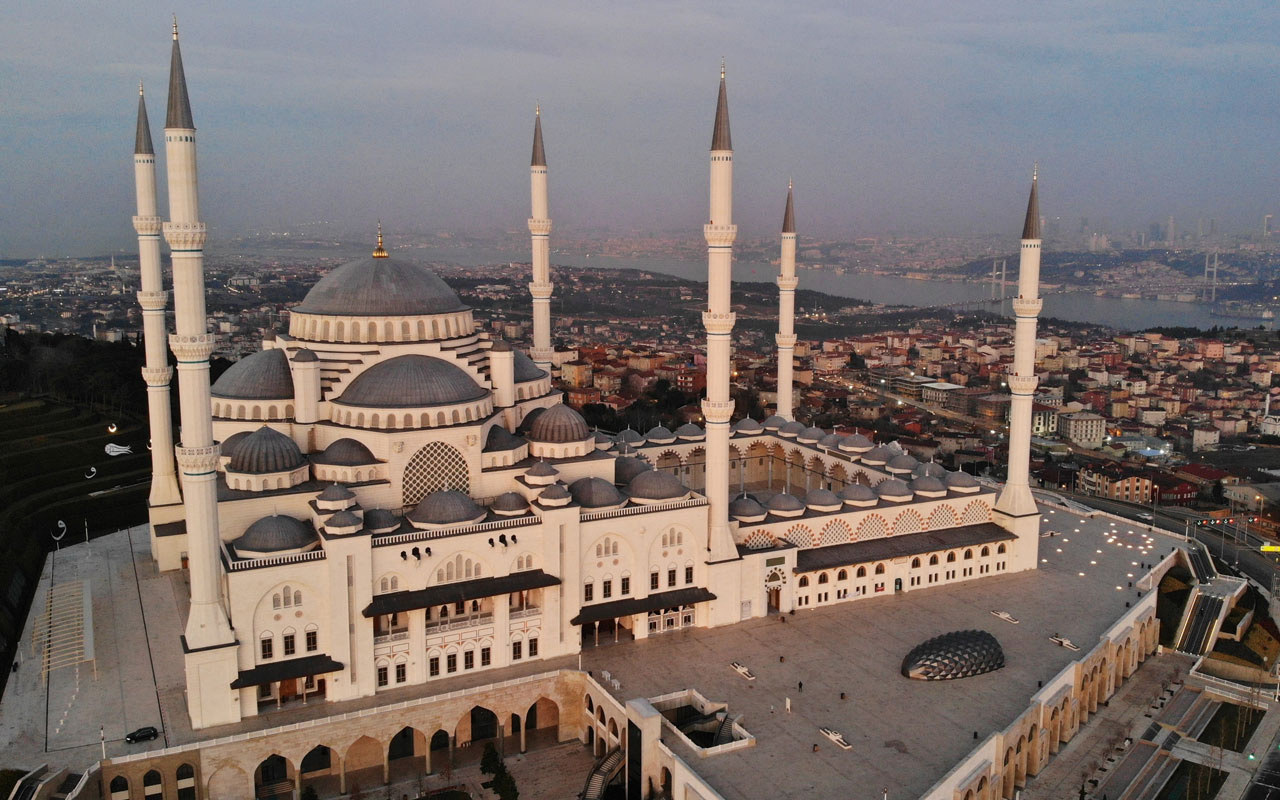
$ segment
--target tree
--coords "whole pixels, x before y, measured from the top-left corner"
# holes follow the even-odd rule
[[[495,776],[493,783],[493,789],[498,796],[500,800],[518,800],[519,792],[512,775],[503,767],[500,773]]]
[[[485,746],[480,763],[480,769],[483,774],[497,775],[500,770],[504,770],[504,765],[492,742],[488,742]]]

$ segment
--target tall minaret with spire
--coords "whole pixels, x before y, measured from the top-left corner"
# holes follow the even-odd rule
[[[549,268],[549,236],[552,226],[548,208],[548,184],[546,159],[544,149],[539,105],[535,110],[535,121],[531,165],[531,216],[528,222],[531,238],[532,279],[529,288],[533,303],[533,346],[529,354],[536,366],[550,374],[553,354],[550,332],[550,301],[553,290]]]
[[[136,208],[133,224],[138,236],[141,288],[137,295],[142,310],[145,359],[142,375],[147,384],[152,466],[152,477],[149,503],[151,507],[174,505],[182,502],[175,469],[170,403],[170,386],[172,371],[167,362],[165,312],[168,296],[163,287],[160,247],[161,219],[158,215],[155,156],[146,108],[143,87],[140,82],[134,160]]]
[[[175,17],[165,135],[166,165],[170,219],[162,227],[171,250],[176,331],[169,340],[178,362],[182,442],[175,450],[183,481],[190,588],[190,608],[184,635],[189,708],[193,726],[202,727],[239,718],[238,704],[231,710],[226,701],[226,687],[235,676],[235,641],[221,597],[221,569],[216,479],[220,448],[212,436],[209,363],[215,340],[207,331],[203,261],[206,227],[199,215],[195,128],[190,108]],[[219,687],[221,694],[215,694],[215,685],[229,679]]]
[[[793,355],[796,336],[794,329],[794,308],[795,292],[798,282],[795,271],[795,260],[797,245],[794,214],[792,184],[789,180],[781,237],[780,274],[777,280],[779,288],[779,330],[775,338],[778,347],[777,368],[777,414],[788,419],[793,419]]]
[[[1035,568],[1039,512],[1029,487],[1029,467],[1033,396],[1038,382],[1035,372],[1035,355],[1037,318],[1042,306],[1038,293],[1039,273],[1042,243],[1038,202],[1038,165],[1033,171],[1032,184],[1021,239],[1018,285],[1018,296],[1011,302],[1016,318],[1013,374],[1008,377],[1011,394],[1009,437],[1008,477],[995,506],[995,520],[1031,544],[1021,550],[1013,568]]]
[[[709,503],[708,549],[711,562],[736,558],[737,554],[729,524],[729,452],[730,422],[735,403],[730,397],[731,337],[736,318],[731,309],[731,277],[733,249],[737,228],[732,221],[732,184],[733,160],[724,65],[722,61],[721,73],[710,154],[710,211],[704,234],[708,249],[708,310],[702,314],[707,335],[707,372],[706,397],[702,402],[707,444],[706,493]]]

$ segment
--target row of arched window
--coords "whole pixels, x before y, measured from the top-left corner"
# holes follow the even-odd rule
[[[294,407],[291,403],[281,406],[273,404],[265,406],[259,405],[250,406],[244,403],[235,403],[214,399],[213,404],[213,416],[227,419],[250,420],[271,420],[292,419],[294,415]]]
[[[183,763],[175,770],[176,796],[178,800],[196,800],[197,796],[194,766]],[[152,769],[143,776],[143,794],[145,798],[161,797],[163,793],[163,777],[159,771]],[[122,775],[117,775],[109,782],[109,800],[129,800],[129,780]]]
[[[830,574],[822,571],[817,578],[818,585],[830,583]],[[859,566],[854,574],[857,579],[867,577],[867,566]],[[802,575],[797,583],[800,588],[807,588],[810,584],[809,575]],[[968,548],[963,551],[962,560],[971,560],[975,557],[973,548]],[[886,572],[885,563],[877,563],[874,567],[874,575],[881,575]],[[978,557],[985,558],[991,556],[991,550],[989,546],[983,546],[978,553]],[[842,569],[836,573],[836,581],[844,581],[848,579],[848,570]],[[930,555],[928,562],[928,566],[936,566],[941,562],[937,553]],[[957,561],[957,551],[949,551],[946,556],[946,563],[953,563]],[[914,557],[911,563],[911,569],[919,569],[922,565],[921,557]],[[995,553],[1000,554],[1006,553],[1007,547],[1002,543],[997,546]]]
[[[391,320],[384,321],[379,332],[379,323],[372,321],[365,322],[339,320],[331,324],[330,320],[323,320],[297,315],[298,325],[293,335],[314,340],[371,342],[380,341],[418,341],[468,335],[472,330],[463,330],[468,325],[464,315],[455,315],[432,318],[428,321],[419,319],[414,326],[407,320],[402,320],[398,328]]]
[[[280,592],[274,593],[272,603],[274,609],[288,608],[295,606],[301,606],[303,601],[302,596],[302,592],[285,585]]]

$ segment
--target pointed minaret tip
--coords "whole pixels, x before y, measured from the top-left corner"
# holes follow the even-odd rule
[[[175,41],[179,38],[178,24],[176,16],[176,13],[172,15],[172,36]]]
[[[135,141],[135,155],[143,154],[154,155],[154,150],[149,127],[149,121],[146,109],[142,82],[140,81],[136,132]]]
[[[531,164],[532,167],[547,167],[540,119],[540,103],[535,108],[535,124]]]
[[[722,57],[721,75],[711,150],[716,151],[732,151],[727,101],[727,96],[724,61]]]
[[[169,90],[165,129],[194,129],[185,77],[178,38],[177,20],[175,14],[173,26],[173,38]]]
[[[1040,215],[1038,205],[1038,161],[1033,168],[1033,177],[1025,220],[1021,239],[1026,240],[1041,240]]]
[[[782,229],[782,234],[792,234],[796,233],[795,226],[792,183],[789,179],[787,196]]]

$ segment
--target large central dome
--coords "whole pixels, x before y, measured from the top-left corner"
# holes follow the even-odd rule
[[[468,309],[452,289],[430,269],[413,263],[391,258],[367,257],[344,264],[326,275],[310,290],[302,302],[292,310],[304,314],[342,316],[414,316],[452,313]]]

